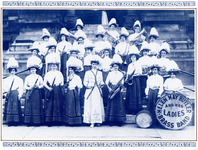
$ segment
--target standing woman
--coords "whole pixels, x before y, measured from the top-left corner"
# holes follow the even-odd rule
[[[68,59],[69,52],[72,46],[70,42],[68,42],[69,35],[70,36],[72,36],[72,34],[68,32],[69,31],[65,28],[62,28],[60,32],[60,34],[61,42],[58,43],[56,49],[57,53],[61,54],[60,55],[61,61],[61,65],[60,69],[64,77],[65,80],[66,78],[66,63],[65,63]]]
[[[38,125],[42,123],[43,111],[43,106],[42,99],[41,90],[43,87],[43,80],[41,76],[37,74],[36,73],[37,70],[39,70],[40,66],[39,67],[40,61],[40,60],[38,57],[34,56],[31,57],[30,57],[28,62],[27,63],[27,68],[29,69],[30,73],[25,79],[25,86],[24,84],[26,91],[25,110],[24,113],[24,123],[28,124],[29,125]]]
[[[71,63],[68,67],[68,71],[67,86],[66,96],[65,97],[66,101],[63,107],[63,122],[64,122],[70,125],[77,125],[82,124],[82,116],[80,102],[80,90],[82,87],[82,82],[81,78],[77,75],[75,74],[76,68],[77,70],[78,65],[75,61],[75,60],[73,57],[74,60],[72,65]]]
[[[58,65],[60,64],[60,60],[55,59],[55,57],[54,57],[48,62],[51,70],[48,72],[46,74],[44,78],[45,96],[45,121],[50,127],[52,124],[56,124],[61,122],[62,120],[62,108],[63,104],[62,99],[62,92],[63,80],[63,76],[61,72],[59,71],[58,70]]]
[[[13,125],[17,125],[22,122],[22,117],[21,108],[20,99],[23,93],[23,80],[17,76],[15,74],[17,70],[18,66],[18,62],[16,61],[14,57],[11,57],[8,62],[7,67],[8,70],[10,74],[7,78],[3,80],[3,90],[4,96],[6,96],[5,102],[4,117],[4,121],[9,125],[7,126]]]
[[[88,71],[85,73],[84,82],[83,82],[86,89],[84,98],[84,115],[83,122],[88,124],[92,124],[90,126],[92,129],[96,123],[99,124],[101,124],[104,120],[105,116],[104,112],[104,108],[102,96],[102,90],[101,88],[104,84],[102,74],[102,72],[98,70],[99,60],[98,55],[97,57],[96,55],[92,57],[91,63],[92,69]]]
[[[115,54],[113,58],[112,67],[112,71],[110,72],[109,73],[106,80],[106,84],[108,88],[110,93],[113,93],[114,96],[110,96],[108,99],[106,117],[106,122],[107,120],[110,124],[111,125],[115,124],[119,126],[121,126],[125,120],[126,118],[125,112],[124,105],[121,93],[121,88],[124,83],[124,74],[118,70],[122,63],[122,61],[121,57],[117,54]],[[118,89],[118,92],[115,91],[115,89]],[[114,93],[113,91],[114,89]],[[115,93],[117,94],[114,94]]]
[[[126,106],[126,113],[129,114],[135,114],[140,110],[141,100],[141,93],[140,80],[139,75],[143,74],[142,73],[142,67],[138,62],[137,60],[139,59],[139,52],[138,48],[134,45],[130,47],[129,51],[129,58],[130,58],[132,62],[129,65],[127,71],[127,75],[126,79],[127,83],[127,89]]]

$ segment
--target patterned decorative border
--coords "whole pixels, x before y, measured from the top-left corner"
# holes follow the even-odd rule
[[[196,142],[3,142],[3,147],[196,147]]]
[[[192,6],[196,6],[196,5],[195,1],[3,1],[3,6],[53,6],[51,7],[58,6],[76,6],[80,7],[89,6],[93,7],[98,6],[104,6],[113,7],[117,6],[124,7],[162,7],[183,7]]]

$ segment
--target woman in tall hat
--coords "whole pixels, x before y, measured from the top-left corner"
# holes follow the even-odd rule
[[[140,110],[141,106],[141,93],[140,80],[139,75],[143,74],[142,73],[142,67],[138,62],[139,57],[140,57],[138,48],[134,45],[130,47],[129,52],[129,58],[131,59],[131,63],[128,65],[126,81],[127,92],[126,99],[126,113],[129,114],[135,114]]]
[[[101,89],[104,84],[102,74],[102,72],[98,70],[99,60],[100,59],[99,56],[95,55],[92,57],[91,66],[92,64],[92,69],[86,72],[85,75],[83,83],[86,88],[85,94],[84,97],[84,109],[83,122],[88,124],[92,124],[90,126],[91,128],[95,126],[95,124],[99,124],[103,123],[105,118],[104,111],[103,98],[102,93],[102,89]]]
[[[48,49],[47,47],[49,43],[48,44],[50,37],[51,39],[51,36],[49,32],[46,28],[43,28],[42,31],[42,36],[40,37],[42,40],[42,42],[40,46],[41,46],[40,53],[41,56],[45,57],[47,55]]]
[[[106,44],[103,46],[103,55],[104,55],[102,59],[101,58],[101,63],[99,68],[101,69],[103,73],[103,77],[104,81],[105,81],[108,74],[111,68],[112,58],[110,58],[110,54],[111,50],[112,47],[110,45]]]
[[[94,47],[93,43],[89,40],[86,40],[84,45],[85,49],[85,56],[83,60],[84,71],[86,72],[87,71],[91,69],[91,59],[93,55],[93,51]]]
[[[68,60],[69,54],[69,52],[72,46],[72,45],[69,41],[68,43],[68,38],[73,35],[69,32],[68,31],[66,28],[62,28],[60,32],[60,34],[61,42],[58,43],[56,48],[57,52],[58,53],[60,54],[61,62],[61,67],[60,69],[64,77],[65,80],[66,78],[66,63],[64,63]]]
[[[109,22],[108,26],[109,24],[109,29],[111,29],[106,32],[109,34],[109,38],[111,39],[109,39],[111,44],[112,44],[112,48],[115,49],[115,47],[118,43],[119,37],[120,35],[116,29],[118,26],[117,22],[115,18],[112,18]]]
[[[115,54],[119,54],[121,57],[123,61],[123,65],[122,63],[121,68],[124,72],[125,71],[127,70],[127,66],[126,57],[128,53],[129,46],[129,42],[128,44],[127,39],[129,35],[129,32],[125,29],[127,28],[122,27],[121,29],[121,33],[119,37],[120,39],[118,44],[116,45],[115,50]]]
[[[106,32],[103,26],[102,25],[98,25],[97,30],[97,31],[96,35],[95,35],[97,39],[95,43],[94,44],[94,52],[95,54],[100,56],[101,58],[103,54],[103,50],[104,48],[103,47],[105,43],[104,39],[105,33]]]
[[[164,77],[166,77],[168,74],[168,68],[170,67],[169,64],[170,66],[170,61],[167,57],[167,54],[171,53],[170,52],[170,47],[168,43],[165,42],[161,44],[163,45],[160,46],[159,53],[158,58],[159,56],[159,64],[161,67],[159,74]]]
[[[48,63],[49,63],[50,71],[46,73],[45,77],[44,78],[45,96],[45,100],[44,104],[45,110],[44,114],[45,118],[45,122],[50,126],[54,123],[54,124],[59,123],[62,121],[62,113],[63,101],[62,90],[63,82],[64,82],[62,73],[59,70],[58,72],[58,67],[60,63],[60,59],[56,59],[56,57],[52,57]]]
[[[34,56],[33,56],[29,58],[27,64],[27,68],[30,72],[30,76],[29,74],[25,79],[25,82],[24,87],[26,90],[25,108],[24,115],[24,123],[28,124],[29,125],[40,125],[43,121],[43,110],[42,95],[41,90],[43,87],[43,80],[41,76],[36,73],[40,68],[40,60],[38,57]]]
[[[75,41],[73,45],[76,45],[76,47],[79,51],[78,58],[82,60],[84,58],[85,52],[85,48],[84,44],[86,40],[86,36],[83,31],[79,31],[76,37],[76,43]]]
[[[158,44],[156,40],[158,39],[158,36],[159,38],[158,32],[155,27],[152,27],[150,31],[149,38],[148,36],[150,51],[150,53],[158,54],[160,47],[159,42]]]
[[[129,34],[129,40],[132,36],[134,40],[135,39],[136,39],[135,44],[138,48],[139,50],[141,46],[141,44],[144,40],[145,42],[146,37],[145,39],[144,33],[146,32],[144,28],[141,30],[142,26],[141,28],[141,24],[139,20],[136,20],[133,25],[134,34],[133,32],[130,36]]]
[[[153,121],[154,122],[156,121],[155,112],[155,106],[158,98],[158,96],[159,98],[163,91],[163,77],[158,74],[159,70],[160,72],[160,67],[158,63],[157,65],[157,62],[151,66],[152,75],[148,77],[147,81],[146,85],[147,84],[145,91],[145,93],[148,99],[148,103],[147,107],[149,111],[150,111],[152,115]]]
[[[43,64],[41,60],[41,58],[39,54],[40,50],[40,46],[39,42],[34,42],[31,48],[29,48],[29,52],[30,50],[32,54],[30,58],[28,58],[27,63],[27,64],[31,63],[31,57],[34,56],[38,57],[39,59],[38,58],[39,64],[38,62],[39,66],[39,69],[37,69],[37,74],[39,74],[41,76],[45,75],[44,74]]]
[[[21,106],[20,99],[23,93],[23,80],[19,77],[15,75],[17,71],[18,66],[18,62],[16,61],[14,57],[11,57],[8,62],[7,66],[10,76],[3,80],[3,93],[5,97],[5,101],[4,118],[3,116],[4,121],[9,125],[7,126],[14,125],[18,125],[22,120]]]
[[[79,34],[83,34],[84,37],[87,38],[86,34],[83,32],[84,24],[80,18],[76,20],[76,25],[75,26],[77,31],[76,32],[74,35],[76,37],[80,36],[79,35]]]
[[[177,64],[173,63],[170,63],[170,67],[171,66],[168,71],[168,73],[170,76],[170,78],[166,79],[163,86],[165,91],[165,93],[179,92],[183,89],[183,85],[181,80],[176,77],[176,76],[180,71],[179,66],[178,68]]]
[[[76,63],[79,64],[76,71],[76,74],[80,76],[81,78],[82,79],[84,75],[83,71],[84,69],[82,60],[78,58],[79,54],[79,48],[77,44],[73,44],[72,49],[71,47],[69,58],[66,63],[67,71],[67,76],[68,74],[68,66],[71,64],[73,64],[73,60],[75,60]]]
[[[64,122],[70,125],[75,125],[82,124],[82,117],[80,101],[80,90],[82,87],[82,82],[81,78],[77,75],[76,76],[75,72],[79,64],[78,65],[76,61],[75,63],[75,59],[73,58],[74,60],[72,65],[71,63],[68,67],[68,74],[66,90],[65,98],[66,100],[63,109],[63,122]]]
[[[142,74],[148,74],[149,72],[149,68],[151,67],[152,63],[151,57],[148,56],[150,55],[148,55],[150,51],[150,49],[149,45],[145,40],[142,44],[140,51],[140,55],[142,56],[138,59],[139,64],[140,63],[142,67]]]
[[[106,121],[111,125],[115,124],[116,125],[121,126],[124,122],[126,118],[124,106],[124,102],[122,98],[121,91],[121,89],[124,83],[124,77],[125,75],[121,72],[119,70],[120,65],[121,67],[122,61],[121,57],[117,54],[115,54],[113,58],[112,67],[112,71],[110,72],[109,73],[106,80],[106,84],[109,90],[109,95],[107,104]]]
[[[56,50],[57,44],[57,42],[55,40],[51,39],[50,38],[49,43],[47,46],[48,50],[47,54],[45,58],[46,66],[46,72],[48,72],[50,70],[49,63],[51,60],[52,59],[59,60],[60,62],[60,56],[57,52]],[[57,65],[59,65],[58,68],[59,71],[60,69],[60,63]]]

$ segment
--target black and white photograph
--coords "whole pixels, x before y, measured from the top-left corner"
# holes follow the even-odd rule
[[[71,145],[79,147],[86,146],[86,142],[96,142],[94,146],[105,146],[105,142],[113,141],[121,142],[110,146],[114,147],[126,147],[128,142],[137,147],[146,146],[142,143],[136,144],[137,141],[156,142],[168,141],[167,145],[160,145],[170,147],[175,146],[173,142],[188,141],[189,147],[196,147],[197,134],[196,77],[196,42],[197,10],[193,8],[139,8],[131,7],[124,8],[115,6],[111,8],[107,7],[53,7],[38,7],[35,3],[36,7],[2,7],[1,12],[2,23],[1,54],[2,65],[1,69],[2,75],[2,111],[1,139],[5,147],[9,147],[9,141],[16,141],[25,142],[32,141],[65,142],[69,141]],[[97,141],[104,142],[100,145]],[[8,6],[9,2],[3,4]],[[82,141],[81,146],[78,141]]]

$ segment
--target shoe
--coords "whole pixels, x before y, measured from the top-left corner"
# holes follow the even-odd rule
[[[92,124],[91,123],[90,128],[93,128],[94,126],[94,124]]]

